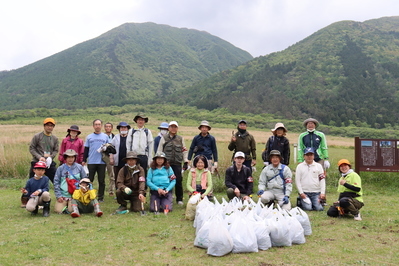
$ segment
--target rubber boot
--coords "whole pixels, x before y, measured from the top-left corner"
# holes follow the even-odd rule
[[[37,205],[36,204],[35,210],[32,211],[31,214],[33,216],[37,215],[39,206]]]
[[[46,202],[43,201],[43,217],[48,217],[50,214],[50,207],[51,199],[50,201]]]
[[[97,204],[94,204],[94,211],[97,217],[101,217],[103,214],[103,213],[100,209],[99,203],[95,203]]]
[[[80,215],[78,207],[76,204],[72,204],[73,213],[72,211],[71,216],[71,217],[76,218],[80,217]]]

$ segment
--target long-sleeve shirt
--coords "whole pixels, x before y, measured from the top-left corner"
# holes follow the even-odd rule
[[[137,153],[139,155],[145,155],[149,157],[153,156],[153,147],[154,149],[153,142],[153,136],[151,130],[147,129],[148,128],[134,129],[133,128],[129,130],[126,142],[127,151],[133,151]]]
[[[295,182],[299,195],[305,192],[314,193],[318,193],[325,194],[325,189],[326,187],[324,170],[320,164],[314,161],[309,165],[305,162],[298,164],[296,170]]]
[[[71,196],[68,191],[68,185],[66,179],[67,177],[78,181],[82,179],[87,177],[87,175],[83,168],[80,164],[76,163],[75,163],[70,166],[69,167],[66,163],[57,168],[56,175],[55,173],[54,180],[54,191],[56,198],[64,197],[71,198]]]
[[[234,163],[234,165],[229,167],[226,169],[225,180],[225,184],[227,188],[231,188],[233,189],[238,188],[241,194],[250,195],[253,193],[253,184],[252,173],[251,169],[243,165],[240,171],[238,171],[235,165]]]
[[[210,172],[210,171],[204,169],[200,170],[196,168],[192,168],[189,173],[187,179],[186,187],[189,192],[191,193],[195,191],[197,191],[196,190],[195,186],[193,189],[192,183],[193,175],[195,175],[196,181],[196,185],[200,185],[202,180],[202,175],[203,177],[204,172],[206,172],[206,189],[204,193],[203,193],[205,196],[209,194],[212,190],[213,189],[212,176]]]
[[[58,138],[55,136],[51,134],[52,135],[47,135],[43,132],[42,132],[35,134],[31,141],[30,145],[29,150],[33,157],[31,162],[38,162],[41,157],[44,157],[44,152],[50,152],[50,156],[53,160],[57,155],[59,150],[59,145]]]
[[[320,160],[328,160],[329,156],[328,155],[328,150],[326,138],[324,134],[324,133],[321,132],[316,130],[312,132],[306,131],[299,135],[298,140],[299,147],[298,150],[298,162],[303,162],[304,160],[304,149],[307,148],[311,147],[315,150],[314,159],[317,163]]]
[[[285,183],[285,195],[290,196],[292,189],[292,173],[289,167],[285,166],[283,170],[283,175],[284,179],[279,175],[280,171],[283,167],[281,163],[276,167],[274,167],[273,164],[270,164],[261,171],[258,187],[259,190],[264,190],[281,189],[282,192],[284,192],[284,181]]]
[[[151,190],[157,190],[160,188],[164,190],[171,191],[174,187],[176,184],[176,179],[171,180],[171,177],[175,175],[174,174],[173,170],[170,166],[167,170],[163,165],[161,168],[152,169],[152,168],[149,169],[147,175],[147,185],[150,189]]]
[[[363,202],[363,198],[362,197],[363,191],[361,181],[361,179],[359,175],[351,169],[350,170],[347,174],[343,174],[339,180],[338,183],[338,188],[337,190],[340,194],[341,198],[341,194],[346,192],[352,193],[357,195],[357,197],[355,197],[358,201]],[[346,182],[344,185],[340,185],[340,180],[346,180]]]
[[[25,189],[28,191],[27,194],[29,196],[36,191],[40,191],[40,193],[45,192],[45,191],[49,192],[49,178],[46,176],[42,176],[41,178],[37,179],[36,176],[29,179],[28,180],[25,186]]]
[[[254,137],[246,131],[246,132],[242,134],[238,132],[235,133],[236,141],[231,141],[228,146],[228,150],[236,152],[240,151],[243,152],[246,156],[245,160],[256,160],[256,143]]]
[[[83,160],[84,149],[84,145],[83,140],[77,137],[75,139],[71,139],[70,135],[62,140],[60,147],[59,155],[58,159],[62,164],[65,163],[63,154],[66,150],[71,149],[75,151],[78,154],[76,158],[76,163],[77,163],[81,164]]]
[[[191,160],[193,156],[194,153],[196,157],[198,155],[203,155],[209,160],[214,160],[214,162],[218,162],[218,156],[216,142],[215,138],[212,135],[208,134],[205,137],[200,134],[194,137],[189,150],[188,156],[188,160]],[[197,150],[194,152],[195,148]]]

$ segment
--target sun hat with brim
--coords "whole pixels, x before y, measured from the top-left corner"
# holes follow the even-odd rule
[[[245,154],[243,152],[239,151],[235,153],[234,158],[241,157],[245,158]]]
[[[307,118],[309,119],[304,120],[303,124],[305,128],[307,127],[307,123],[309,122],[313,122],[317,128],[319,124],[319,123],[316,119],[312,118]]]
[[[89,178],[84,178],[80,180],[79,183],[79,184],[84,183],[86,183],[90,184],[91,182]]]
[[[77,154],[75,150],[71,149],[67,149],[63,154],[63,156],[72,156],[70,157],[74,156],[77,156]]]
[[[78,135],[81,134],[81,131],[80,131],[78,126],[76,125],[71,125],[69,129],[67,129],[67,132],[70,133],[70,131],[76,131]]]
[[[169,125],[167,122],[162,122],[158,128],[159,129],[168,129]]]
[[[131,130],[131,126],[126,122],[120,122],[117,126],[117,130],[119,130],[121,126],[122,127],[127,127],[129,131],[130,128]]]
[[[146,124],[148,122],[148,118],[145,114],[144,116],[144,113],[139,113],[134,117],[133,121],[137,123],[137,119],[140,118],[144,119]]]
[[[42,161],[40,161],[36,163],[35,164],[33,168],[36,169],[46,169],[47,167],[46,163]]]
[[[133,152],[134,151],[131,151],[127,152],[127,153],[126,157],[122,159],[122,161],[126,161],[128,159],[136,159],[137,161],[141,160],[139,159],[137,153]]]
[[[47,125],[45,124],[50,123],[54,125],[56,124],[55,120],[52,118],[46,118],[45,120],[44,118],[43,125]]]
[[[276,123],[274,129],[271,129],[272,132],[274,132],[279,128],[281,128],[285,131],[283,132],[287,132],[287,130],[284,125],[285,124],[278,122],[280,123]]]
[[[269,155],[269,160],[271,161],[272,156],[277,156],[281,159],[279,160],[282,160],[282,157],[280,151],[276,150],[272,150]]]
[[[160,158],[165,158],[166,160],[166,156],[164,152],[158,152],[154,155],[153,159]]]
[[[211,126],[210,126],[208,121],[204,120],[203,120],[199,126],[198,129],[201,129],[202,126],[205,126],[209,128],[209,130],[211,130]]]

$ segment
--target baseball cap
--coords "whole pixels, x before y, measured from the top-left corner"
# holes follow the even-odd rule
[[[239,151],[237,153],[236,151],[234,158],[241,157],[245,158],[245,154],[243,152]]]

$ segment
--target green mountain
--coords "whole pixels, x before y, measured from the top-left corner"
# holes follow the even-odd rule
[[[210,110],[217,108],[226,108],[232,112],[263,113],[276,114],[285,119],[303,119],[309,117],[315,117],[325,124],[340,126],[354,125],[381,128],[397,125],[399,114],[399,17],[385,17],[364,22],[344,21],[335,23],[320,30],[283,51],[258,58],[230,70],[226,70],[200,82],[178,94],[179,98],[174,95],[170,98],[178,99],[176,103],[191,105]]]
[[[59,108],[72,109],[96,106],[104,106],[147,103],[154,102],[156,99],[172,93],[221,71],[235,67],[252,59],[250,54],[217,37],[197,30],[173,27],[151,23],[126,23],[94,39],[82,43],[49,57],[16,70],[0,72],[0,110],[39,108]]]

